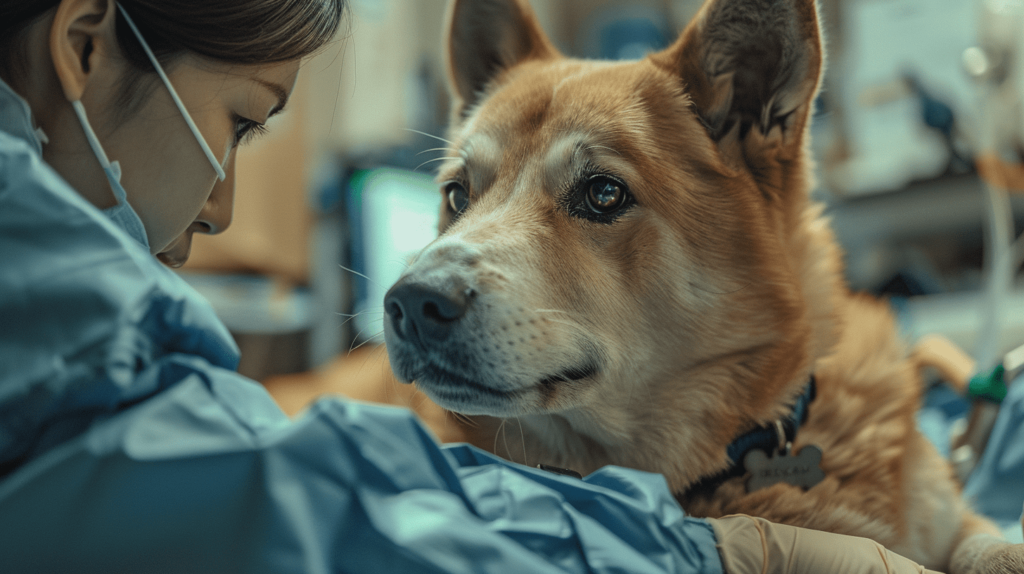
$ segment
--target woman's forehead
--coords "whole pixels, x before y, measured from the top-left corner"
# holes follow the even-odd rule
[[[269,100],[273,103],[275,111],[283,108],[294,89],[301,63],[297,60],[270,64],[250,65],[229,64],[189,58],[173,68],[169,75],[176,88],[188,90],[193,89],[201,92],[222,94],[228,96],[232,93],[244,92],[250,97]]]

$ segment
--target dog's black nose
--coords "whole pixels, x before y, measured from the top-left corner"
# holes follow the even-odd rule
[[[407,341],[442,341],[447,338],[454,326],[465,314],[474,295],[472,290],[463,286],[455,286],[445,289],[430,287],[421,284],[400,281],[389,290],[384,301],[386,314],[395,335]]]

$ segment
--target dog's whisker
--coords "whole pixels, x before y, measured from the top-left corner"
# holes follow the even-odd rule
[[[343,321],[339,327],[343,327],[361,315],[362,314],[356,314]]]
[[[376,315],[380,315],[380,319],[374,319],[374,321],[379,320],[383,320],[383,316],[385,313],[383,309],[378,310],[365,310],[360,312],[353,315],[349,315],[338,313],[338,315],[345,316],[349,317],[339,327],[343,327],[358,317]]]
[[[454,142],[429,133],[414,129],[410,128],[402,128],[406,131],[412,132],[441,141],[450,145],[455,146]]]
[[[506,458],[509,460],[514,460],[511,450],[509,446],[507,435],[507,429],[505,424],[508,420],[504,420],[501,427],[501,433],[502,439],[506,452]]]
[[[380,376],[384,383],[383,387],[385,399],[385,403],[390,403],[392,402],[389,396],[389,391],[393,389],[397,389],[398,382],[393,372],[385,361],[380,361]],[[387,349],[385,345],[379,345],[373,354],[373,359],[380,359],[383,353],[386,357]]]
[[[469,416],[454,412],[455,411],[450,411],[455,415],[457,419],[470,426],[474,428],[479,428],[480,425],[471,418]]]
[[[420,409],[428,400],[424,394],[420,393],[415,393],[408,404],[409,408],[414,411],[418,413]]]
[[[523,457],[522,464],[527,464],[527,456],[525,436],[523,428],[522,422],[519,416],[515,417],[519,427],[521,438],[521,443],[523,450]]]
[[[383,288],[384,286],[364,274],[358,272],[343,265],[339,264],[339,267],[346,271],[363,278],[378,286]]]
[[[394,263],[402,265],[405,269],[409,269],[408,268],[411,264],[410,262],[404,259],[394,258],[388,260],[388,263]]]
[[[373,341],[374,338],[383,334],[383,330],[374,335],[374,337],[369,338],[365,340],[361,343],[353,348],[350,349],[350,353],[355,351],[361,348],[367,344]]]
[[[494,442],[492,452],[499,453],[497,448],[498,444],[498,440],[505,423],[503,418],[496,432],[495,431]]]
[[[447,434],[449,422],[450,420],[449,414],[450,412],[446,410],[443,410],[443,422],[444,420],[443,426],[444,424],[443,429],[445,432],[445,434]]]
[[[426,161],[417,166],[414,171],[418,171],[421,168],[429,164],[434,162],[451,160],[456,159],[461,159],[457,157],[447,156],[443,156],[445,157],[434,158]]]
[[[353,338],[349,348],[347,352],[347,354],[351,354],[354,350],[355,342],[359,339],[362,334],[364,329],[360,329]]]
[[[365,330],[365,328],[359,331],[353,339],[352,346],[351,344],[348,353],[351,353],[357,350],[362,347],[371,342],[376,338],[383,335],[383,330],[378,331],[373,335],[367,338],[361,343],[355,346],[355,341],[359,340]]]
[[[444,151],[445,152],[450,151],[450,148],[430,148],[432,149],[427,149],[417,153],[416,156],[423,155],[421,154],[440,151]]]
[[[345,317],[353,318],[358,317],[363,315],[374,314],[382,314],[384,313],[383,309],[378,311],[362,311],[358,313],[354,314],[348,314],[339,312],[335,312],[335,315]]]

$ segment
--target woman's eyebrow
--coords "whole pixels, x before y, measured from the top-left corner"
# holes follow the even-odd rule
[[[287,104],[289,99],[289,95],[287,90],[283,86],[257,78],[255,81],[259,84],[266,88],[278,97],[278,103],[268,115],[268,118],[273,116],[281,112]]]

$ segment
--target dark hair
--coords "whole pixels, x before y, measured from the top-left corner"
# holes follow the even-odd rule
[[[119,0],[119,4],[127,11],[162,65],[184,53],[189,52],[221,62],[244,65],[284,62],[311,55],[329,43],[341,26],[346,11],[346,0]],[[25,57],[21,49],[22,33],[35,21],[57,6],[61,0],[13,0],[0,3],[0,75],[7,80],[25,71]],[[140,72],[153,72],[153,67],[119,11],[116,22],[116,33],[119,46],[132,67]],[[137,90],[142,74],[128,74],[121,94],[130,99]]]

